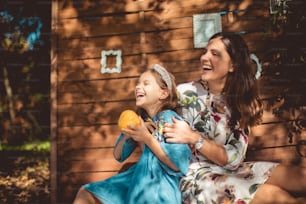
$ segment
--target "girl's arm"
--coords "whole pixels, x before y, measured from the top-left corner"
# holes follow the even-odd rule
[[[115,145],[113,153],[114,156],[117,161],[121,162],[123,161],[130,156],[130,155],[135,149],[137,145],[138,145],[136,141],[133,140],[133,139],[126,135],[122,133],[121,133]]]
[[[163,150],[160,144],[156,139],[149,131],[145,125],[142,119],[141,120],[141,126],[135,126],[131,125],[128,129],[122,129],[122,132],[132,138],[136,141],[141,143],[142,142],[147,145],[160,161],[167,165],[170,168],[175,171],[178,171],[178,169],[171,161]]]
[[[122,150],[124,142],[129,138],[129,137],[123,134],[122,138],[118,140],[118,141],[115,146],[114,151],[113,153],[116,160],[121,160]]]
[[[172,162],[169,158],[164,151],[161,146],[161,143],[158,142],[154,136],[150,134],[151,135],[147,135],[147,137],[146,141],[144,141],[146,145],[147,145],[160,161],[167,165],[170,168],[175,171],[177,171],[179,170]]]

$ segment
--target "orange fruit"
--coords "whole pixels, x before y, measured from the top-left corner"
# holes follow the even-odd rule
[[[123,111],[120,115],[120,116],[118,120],[118,124],[119,128],[128,128],[128,125],[140,125],[141,123],[141,122],[138,115],[132,110],[127,110]]]

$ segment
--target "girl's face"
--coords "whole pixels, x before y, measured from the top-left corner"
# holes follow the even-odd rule
[[[167,90],[165,90],[161,89],[154,76],[150,71],[147,71],[142,74],[141,75],[138,81],[135,89],[136,105],[136,106],[144,109],[150,116],[154,116],[157,112],[161,106],[162,102],[162,99],[165,99],[169,94]]]
[[[204,48],[204,52],[201,57],[200,60],[203,71],[201,77],[201,78],[209,83],[217,83],[223,87],[226,81],[227,76],[229,72],[233,72],[233,66],[229,55],[226,50],[225,46],[220,38],[215,38],[211,40],[208,43],[206,48]]]

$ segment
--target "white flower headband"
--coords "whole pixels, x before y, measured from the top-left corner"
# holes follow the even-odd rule
[[[168,89],[171,91],[172,89],[172,84],[170,75],[168,71],[163,67],[158,64],[154,64],[152,68],[154,70],[158,73],[159,73],[163,80],[166,84]]]

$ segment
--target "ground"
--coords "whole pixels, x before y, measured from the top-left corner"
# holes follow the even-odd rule
[[[0,204],[19,204],[23,203],[32,204],[37,203],[41,204],[42,203],[46,204],[50,203],[50,188],[49,157],[49,153],[44,152],[14,151],[0,151],[0,159],[1,163],[0,168]]]

